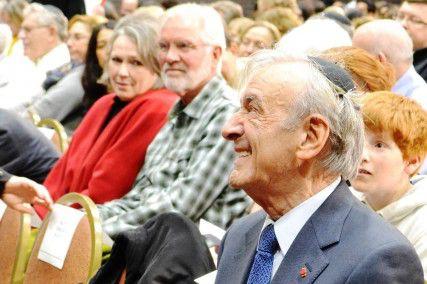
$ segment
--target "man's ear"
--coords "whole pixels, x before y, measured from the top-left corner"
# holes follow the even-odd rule
[[[218,46],[214,46],[213,49],[213,55],[214,59],[218,62],[220,59],[222,55],[222,49]]]
[[[305,118],[302,123],[302,138],[296,152],[296,157],[302,160],[308,160],[313,158],[317,156],[324,148],[329,136],[330,131],[328,121],[321,115],[317,114],[313,114]]]
[[[57,33],[57,28],[54,26],[50,26],[48,27],[48,31],[49,35],[53,38],[56,38],[58,36]]]
[[[416,174],[420,167],[422,162],[419,156],[414,156],[405,160],[406,164],[405,168],[404,169],[405,173],[409,175],[407,176],[412,176],[415,174]]]
[[[378,58],[381,63],[385,63],[389,61],[388,60],[384,53],[382,52],[380,52],[377,57],[378,57]]]

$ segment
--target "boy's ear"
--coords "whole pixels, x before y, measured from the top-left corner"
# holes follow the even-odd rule
[[[409,176],[413,176],[418,170],[421,165],[422,162],[419,156],[412,156],[414,157],[409,157],[406,161],[405,171]]]

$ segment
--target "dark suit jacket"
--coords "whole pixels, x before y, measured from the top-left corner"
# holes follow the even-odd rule
[[[98,271],[96,275],[91,279],[90,284],[117,284],[123,271],[126,270],[126,283],[137,284],[171,283],[175,284],[194,283],[193,280],[214,270],[215,266],[204,238],[200,233],[196,225],[188,218],[183,215],[175,213],[163,213],[152,218],[143,225],[135,229],[122,232],[115,239],[110,258]]]
[[[42,183],[59,156],[53,145],[34,125],[13,113],[4,109],[0,109],[0,167],[14,175],[27,177],[37,182]]]
[[[413,64],[418,74],[427,82],[427,48],[422,48],[424,49],[417,50],[414,52],[413,59]]]
[[[272,283],[411,283],[423,283],[423,272],[420,261],[414,249],[404,236],[375,213],[365,206],[352,195],[345,183],[341,182],[337,188],[311,217],[303,227],[289,249],[272,280]],[[266,216],[264,212],[259,212],[248,216],[236,222],[229,230],[223,240],[220,253],[216,283],[246,283],[262,227]],[[300,271],[305,266],[307,270],[307,277],[301,277]]]

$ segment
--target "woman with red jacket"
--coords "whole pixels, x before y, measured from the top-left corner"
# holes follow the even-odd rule
[[[158,24],[150,20],[144,20],[137,23],[128,22],[115,30],[110,42],[110,50],[104,74],[112,88],[114,93],[105,96],[98,100],[89,111],[76,131],[67,152],[57,163],[44,182],[54,201],[69,192],[77,192],[89,196],[95,203],[99,204],[119,198],[128,192],[132,185],[139,170],[143,165],[147,147],[166,121],[168,112],[178,97],[175,94],[163,88],[159,76],[159,67],[156,57]],[[41,216],[47,212],[38,206],[37,211]]]

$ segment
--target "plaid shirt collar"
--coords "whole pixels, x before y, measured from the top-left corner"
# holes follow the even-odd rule
[[[225,83],[223,79],[219,76],[214,76],[203,88],[200,93],[196,96],[190,104],[184,105],[180,99],[171,110],[169,114],[169,121],[183,114],[187,115],[187,116],[195,119],[199,119],[203,114],[205,108],[213,98],[217,92],[225,87]]]

